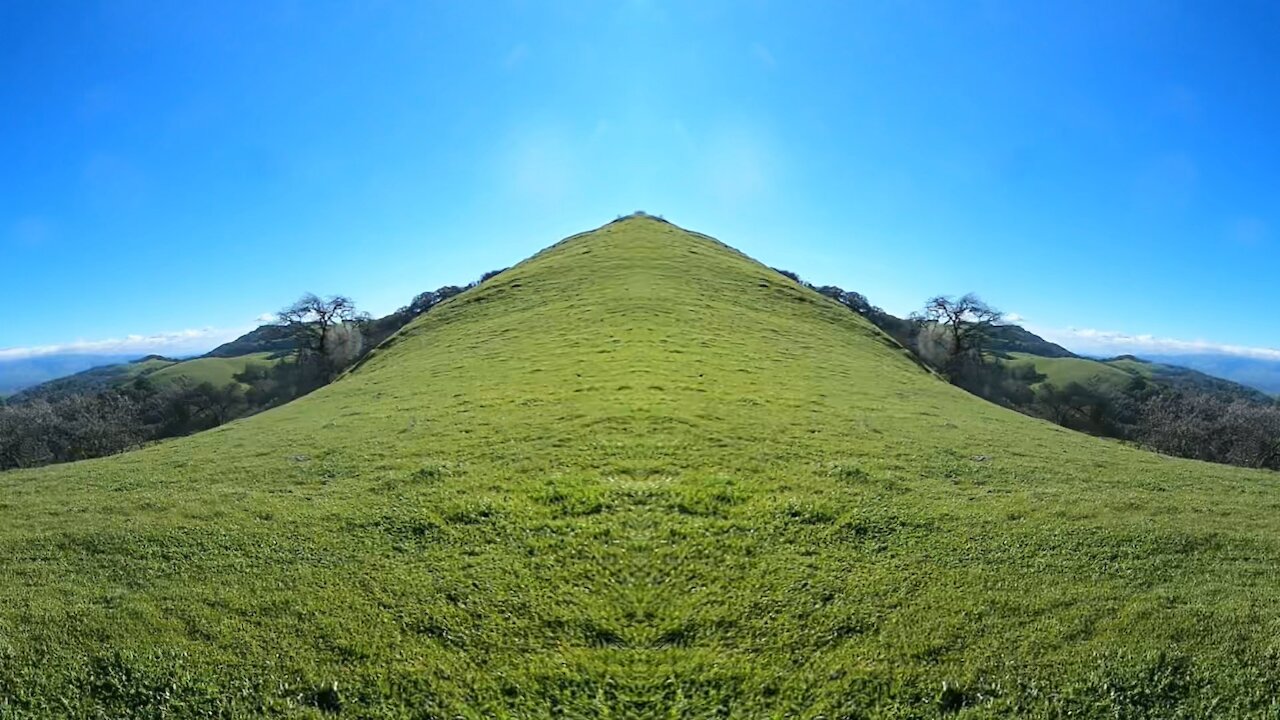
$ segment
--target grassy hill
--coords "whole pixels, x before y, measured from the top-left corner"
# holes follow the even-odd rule
[[[1147,358],[1157,362],[1190,368],[1217,377],[1228,379],[1257,389],[1274,396],[1280,396],[1280,359],[1272,359],[1240,356],[1224,354],[1203,354],[1192,354],[1157,355]]]
[[[111,364],[93,368],[45,382],[17,393],[11,398],[15,403],[37,398],[51,400],[73,394],[98,392],[127,383],[139,377],[148,376],[179,363],[179,360],[153,355],[129,362]]]
[[[343,379],[298,401],[215,430],[113,458],[0,476],[0,715],[62,717],[816,717],[1198,717],[1263,716],[1276,708],[1280,486],[1277,475],[1164,458],[1061,429],[981,401],[929,375],[862,318],[710,239],[648,217],[632,217],[566,240],[415,320]]]
[[[250,366],[268,366],[278,361],[278,357],[269,351],[232,357],[211,356],[182,360],[151,356],[131,362],[98,367],[37,385],[14,395],[11,401],[20,402],[32,399],[45,399],[52,400],[78,393],[92,393],[124,385],[140,377],[146,376],[160,387],[178,382],[197,383],[209,382],[220,387],[233,383],[235,376]]]
[[[1079,357],[1062,346],[1049,342],[1020,326],[1011,324],[993,325],[989,330],[988,345],[993,352],[1004,354],[1020,353],[1050,358],[1076,358]]]
[[[92,368],[119,364],[136,358],[112,354],[57,353],[20,358],[14,357],[5,359],[0,351],[0,399],[34,386]]]
[[[279,360],[273,353],[262,352],[242,356],[228,357],[203,357],[184,361],[159,370],[151,375],[152,380],[161,385],[177,382],[188,382],[196,384],[208,382],[220,387],[235,382],[235,376],[251,366],[268,367]]]
[[[1015,367],[1026,366],[1034,367],[1036,372],[1044,376],[1043,382],[1062,387],[1074,382],[1087,385],[1091,384],[1116,390],[1122,390],[1132,382],[1136,373],[1123,368],[1087,358],[1073,357],[1042,357],[1025,353],[1011,353],[1005,363]]]
[[[295,339],[287,327],[271,324],[261,326],[239,337],[212,350],[203,357],[208,358],[220,358],[239,357],[261,353],[285,353],[296,348]]]
[[[1128,386],[1136,379],[1178,390],[1191,390],[1213,394],[1227,399],[1244,398],[1262,402],[1268,401],[1268,395],[1254,388],[1184,367],[1149,361],[1131,356],[1124,356],[1103,360],[1075,357],[1041,357],[1031,353],[1009,353],[1005,363],[1014,366],[1033,366],[1038,374],[1046,376],[1043,382],[1063,387],[1072,382],[1118,391]]]

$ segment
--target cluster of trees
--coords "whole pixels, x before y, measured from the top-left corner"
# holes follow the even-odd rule
[[[1245,395],[1213,384],[1172,386],[1136,377],[1126,386],[1073,382],[1060,386],[1049,383],[1031,366],[1004,363],[994,341],[995,331],[1002,326],[1003,314],[972,293],[958,297],[938,296],[927,300],[922,310],[903,320],[871,304],[863,295],[831,285],[813,288],[867,318],[915,354],[919,361],[960,387],[996,403],[1083,432],[1130,441],[1169,455],[1258,468],[1280,469],[1280,404],[1263,396]],[[794,273],[782,273],[802,283]]]
[[[248,408],[246,394],[240,385],[230,385],[220,388],[211,383],[177,384],[160,389],[143,376],[124,387],[93,393],[68,395],[51,400],[41,399],[0,407],[0,470],[87,459],[122,452],[152,440],[186,434],[213,427],[236,417]]]
[[[210,383],[172,382],[160,387],[144,375],[117,387],[28,398],[6,405],[0,399],[0,470],[82,460],[122,452],[154,441],[201,431],[287,402],[329,383],[401,327],[444,301],[502,272],[496,269],[465,287],[452,285],[419,294],[410,303],[385,317],[375,319],[360,311],[349,297],[338,295],[324,298],[309,293],[278,313],[275,324],[251,333],[238,351],[245,355],[259,349],[254,343],[266,343],[281,356],[271,366],[250,365],[224,387]]]

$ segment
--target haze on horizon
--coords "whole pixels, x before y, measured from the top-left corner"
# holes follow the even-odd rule
[[[1280,10],[1264,5],[986,3],[973,7],[648,1],[609,3],[387,4],[344,8],[285,3],[232,7],[211,3],[52,6],[22,2],[0,6],[0,262],[6,272],[0,298],[13,311],[0,327],[0,357],[32,356],[39,348],[198,352],[245,330],[304,291],[348,294],[375,315],[399,307],[416,293],[515,262],[553,241],[640,208],[709,234],[813,281],[856,289],[892,312],[907,314],[933,293],[975,291],[1032,329],[1077,351],[1226,352],[1274,360],[1280,337],[1256,312],[1278,265],[1276,176],[1280,101],[1265,90],[1279,63]]]

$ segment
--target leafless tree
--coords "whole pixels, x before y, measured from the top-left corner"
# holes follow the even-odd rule
[[[310,352],[321,358],[326,357],[327,342],[333,336],[332,328],[337,325],[355,321],[358,317],[354,301],[344,296],[338,295],[323,299],[313,293],[308,293],[294,303],[277,314],[278,323],[290,329],[296,339],[298,356],[301,361],[304,354]]]
[[[957,299],[947,296],[937,296],[926,301],[923,318],[943,328],[950,344],[949,351],[952,357],[983,350],[990,334],[990,328],[1001,320],[1002,313],[984,302],[976,294],[970,293]]]
[[[1141,420],[1140,437],[1148,446],[1168,454],[1250,467],[1280,469],[1280,406],[1243,400],[1227,401],[1206,395],[1160,397],[1147,404]]]
[[[958,298],[948,296],[937,296],[928,300],[923,311],[912,316],[919,329],[917,343],[923,357],[952,376],[953,380],[968,367],[982,365],[984,352],[989,342],[991,328],[1001,320],[1002,313],[987,304],[974,294],[970,293]]]

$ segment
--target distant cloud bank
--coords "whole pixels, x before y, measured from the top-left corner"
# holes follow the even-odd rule
[[[247,329],[226,329],[205,328],[192,329],[148,335],[130,335],[120,338],[87,341],[83,340],[60,344],[0,349],[0,362],[56,355],[91,354],[136,354],[140,356],[150,354],[182,355],[206,352],[216,346],[241,336]]]
[[[1109,355],[1124,354],[1215,354],[1228,355],[1280,362],[1280,349],[1223,344],[1200,340],[1185,340],[1086,328],[1050,329],[1037,329],[1027,328],[1046,339],[1080,353]]]

